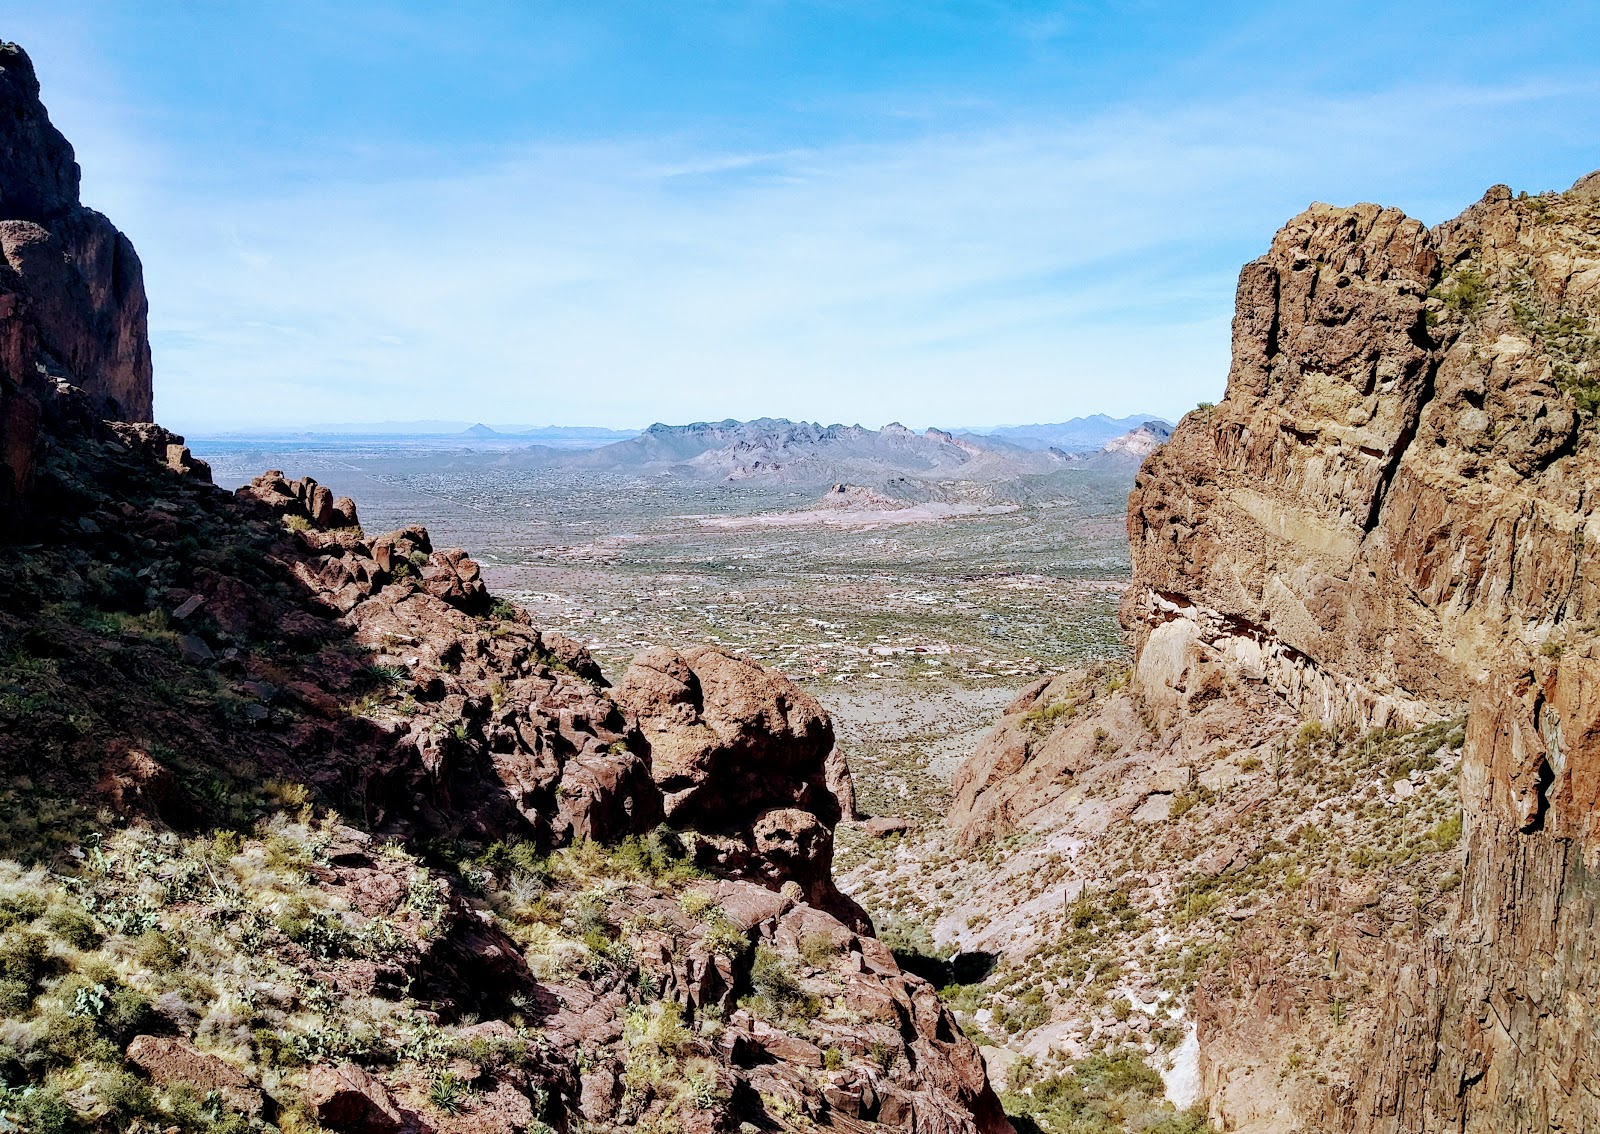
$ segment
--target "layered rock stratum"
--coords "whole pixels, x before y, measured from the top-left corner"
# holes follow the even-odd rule
[[[1241,274],[1225,398],[1188,415],[1141,469],[1127,509],[1134,577],[1121,608],[1136,654],[1129,681],[1088,674],[1029,689],[957,779],[956,827],[970,842],[1022,829],[1084,838],[1081,857],[1211,956],[1192,996],[1203,1098],[1224,1130],[1571,1131],[1600,1129],[1596,899],[1597,658],[1596,488],[1600,473],[1600,173],[1563,192],[1528,196],[1497,185],[1458,218],[1431,229],[1393,208],[1314,206],[1290,222]],[[1156,852],[1176,875],[1168,892],[1107,848],[1151,845],[1131,832],[1146,824],[1171,830]],[[1461,815],[1391,841],[1388,834],[1437,817],[1447,787]]]
[[[310,480],[268,471],[234,494],[219,490],[179,437],[149,422],[152,388],[137,257],[105,219],[79,205],[72,150],[48,122],[27,55],[0,44],[0,388],[6,476],[0,521],[0,1127],[68,1133],[90,1130],[441,1132],[790,1129],[903,1130],[929,1134],[1010,1134],[979,1054],[925,980],[902,970],[831,876],[832,838],[850,782],[825,712],[787,679],[721,650],[647,651],[613,688],[586,650],[493,596],[465,551],[435,547],[423,527],[368,536],[351,501]]]

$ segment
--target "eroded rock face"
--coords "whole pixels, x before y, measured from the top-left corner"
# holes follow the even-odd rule
[[[1459,890],[1410,927],[1366,912],[1366,897],[1334,879],[1307,881],[1304,919],[1371,997],[1322,1054],[1323,1087],[1286,1079],[1281,1062],[1306,1035],[1307,989],[1330,978],[1272,919],[1246,922],[1234,960],[1202,983],[1195,1002],[1202,1074],[1214,1117],[1236,1129],[1382,1131],[1600,1129],[1600,1101],[1583,1088],[1600,1074],[1600,1040],[1583,1026],[1596,1001],[1594,784],[1600,780],[1595,718],[1600,691],[1594,640],[1600,571],[1588,549],[1598,531],[1593,487],[1600,479],[1600,206],[1593,174],[1567,193],[1528,198],[1496,186],[1459,218],[1431,230],[1391,208],[1315,206],[1289,223],[1240,277],[1229,385],[1220,404],[1191,413],[1141,468],[1127,510],[1134,579],[1120,612],[1137,650],[1129,691],[1103,696],[1079,678],[1028,689],[958,777],[955,823],[975,839],[1069,814],[1073,777],[1106,763],[1096,737],[1203,756],[1288,712],[1354,732],[1469,715],[1460,782],[1467,848]],[[1261,748],[1263,764],[1293,741],[1292,726],[1277,725],[1281,739]]]
[[[1554,659],[1541,658],[1498,668],[1473,693],[1461,792],[1469,830],[1460,912],[1450,932],[1391,951],[1383,991],[1388,1009],[1374,1027],[1374,1058],[1350,1066],[1311,1115],[1326,1128],[1344,1131],[1584,1131],[1600,1124],[1600,1103],[1590,1089],[1600,1065],[1600,1039],[1594,1034],[1592,1005],[1600,1001],[1600,955],[1595,934],[1600,906],[1595,825],[1600,783],[1600,657],[1588,641]]]
[[[1592,488],[1600,471],[1589,390],[1599,377],[1600,207],[1582,184],[1569,194],[1520,199],[1498,186],[1459,218],[1430,231],[1391,210],[1314,208],[1281,231],[1268,254],[1242,272],[1228,395],[1211,412],[1192,414],[1142,471],[1128,510],[1137,581],[1123,612],[1141,647],[1136,673],[1147,698],[1169,718],[1184,712],[1206,665],[1220,661],[1317,719],[1403,724],[1471,705],[1461,788],[1470,841],[1458,915],[1445,935],[1392,944],[1383,973],[1389,1012],[1371,1031],[1375,1056],[1341,1068],[1326,1099],[1300,1101],[1309,1121],[1340,1130],[1580,1130],[1600,1122],[1600,1103],[1577,1086],[1600,1073],[1600,1042],[1581,1024],[1596,996],[1593,783],[1600,774],[1594,719],[1600,692],[1590,625],[1600,596],[1600,570],[1586,548],[1596,523]]]
[[[40,395],[52,380],[65,380],[85,391],[98,417],[130,421],[147,421],[152,415],[151,359],[147,331],[147,305],[140,261],[130,242],[104,217],[79,202],[79,169],[70,145],[48,120],[31,60],[19,46],[0,42],[0,375],[9,384],[3,400]],[[6,448],[20,444],[12,413],[0,412],[6,423]],[[8,459],[15,485],[25,471]]]
[[[1582,194],[1516,200],[1501,186],[1457,219],[1430,231],[1393,210],[1315,206],[1280,232],[1268,254],[1242,272],[1228,393],[1214,409],[1192,414],[1141,471],[1128,511],[1136,578],[1122,611],[1141,648],[1181,619],[1186,635],[1281,693],[1311,716],[1366,724],[1412,723],[1458,703],[1501,648],[1533,650],[1558,620],[1588,617],[1598,571],[1575,539],[1588,520],[1592,461],[1580,439],[1572,387],[1592,354],[1600,278],[1591,249],[1595,207]],[[1154,649],[1147,684],[1175,690],[1184,684],[1181,659],[1194,651]]]

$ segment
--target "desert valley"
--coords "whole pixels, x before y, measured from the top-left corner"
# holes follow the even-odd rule
[[[1391,207],[1314,205],[1287,221],[1239,273],[1225,396],[1169,422],[1152,413],[996,429],[834,426],[775,418],[608,428],[173,433],[158,424],[144,275],[131,241],[80,199],[79,169],[22,47],[0,43],[0,1133],[302,1134],[905,1131],[911,1134],[1519,1133],[1600,1131],[1600,831],[1600,571],[1589,548],[1600,535],[1600,172],[1546,194],[1494,186],[1455,219],[1430,227]]]

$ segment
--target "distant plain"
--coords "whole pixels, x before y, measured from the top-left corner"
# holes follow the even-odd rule
[[[808,521],[829,486],[716,481],[669,474],[641,476],[602,470],[519,467],[506,448],[449,447],[439,439],[190,438],[197,454],[212,462],[217,483],[232,489],[267,468],[308,476],[357,501],[368,533],[422,522],[438,546],[464,546],[480,563],[493,591],[527,608],[539,625],[582,640],[614,681],[640,649],[716,644],[780,670],[811,691],[832,714],[865,812],[937,824],[948,807],[950,776],[1017,690],[1037,676],[1123,655],[1115,614],[1129,571],[1123,515],[1132,468],[1078,468],[986,487],[992,507],[918,522],[883,523],[874,516]],[[841,831],[842,867],[876,849]]]

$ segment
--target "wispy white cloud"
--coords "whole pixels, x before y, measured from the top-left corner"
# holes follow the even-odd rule
[[[869,144],[745,151],[683,138],[514,147],[466,166],[457,154],[438,153],[435,169],[376,177],[327,169],[258,191],[196,184],[178,156],[138,143],[140,125],[69,105],[90,170],[91,195],[134,235],[147,263],[161,416],[181,427],[440,417],[626,424],[756,414],[953,424],[1057,419],[1081,412],[1176,412],[1221,392],[1234,276],[1240,262],[1265,247],[1275,226],[1312,199],[1385,199],[1435,221],[1456,211],[1488,184],[1548,158],[1560,121],[1540,115],[1595,90],[1522,87],[1395,89],[1358,100],[1256,99],[1188,107],[1174,114],[1133,106],[1074,120],[1040,117]],[[1579,147],[1581,129],[1557,141]]]

